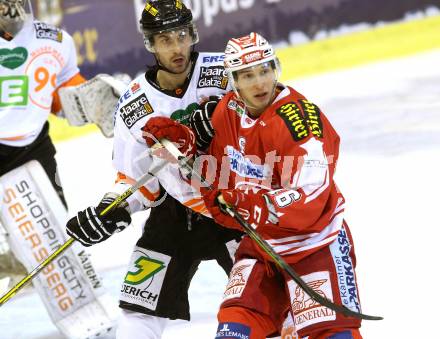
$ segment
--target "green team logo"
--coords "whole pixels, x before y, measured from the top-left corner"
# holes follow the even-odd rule
[[[188,125],[189,121],[188,122],[189,117],[193,111],[194,111],[200,106],[196,103],[190,103],[192,104],[188,105],[186,109],[181,109],[176,111],[171,114],[170,118],[182,124],[187,125]]]
[[[0,49],[0,65],[4,67],[12,70],[15,69],[24,64],[27,59],[28,55],[28,51],[24,48],[22,47],[18,47],[13,49],[4,48]]]
[[[135,272],[128,272],[125,278],[125,283],[132,285],[136,285],[140,284],[148,279],[153,276],[160,271],[165,268],[164,262],[143,256],[136,260],[135,265],[138,270]]]
[[[28,89],[29,85],[27,76],[11,76],[1,77],[0,75],[0,107],[15,106],[26,106],[28,102]]]

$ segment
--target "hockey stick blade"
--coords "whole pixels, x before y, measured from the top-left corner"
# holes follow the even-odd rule
[[[74,243],[75,239],[69,238],[66,242],[44,260],[34,269],[11,289],[0,298],[0,307],[4,305],[9,300],[37,275],[42,270],[55,259],[66,250]],[[154,166],[140,178],[129,188],[115,199],[109,206],[100,213],[100,216],[103,216],[118,206],[134,193],[141,187],[166,165],[168,161],[162,160]]]
[[[313,300],[330,309],[347,317],[351,317],[366,320],[383,320],[383,317],[369,315],[353,311],[345,306],[337,304],[326,298],[320,295],[310,287],[307,284],[285,261],[274,250],[257,232],[254,228],[247,223],[232,207],[220,204],[224,211],[226,213],[237,220],[251,239],[252,239],[271,257],[275,264],[276,264],[288,274]],[[212,186],[207,184],[204,177],[201,174],[194,170],[185,157],[171,142],[165,139],[159,140],[165,148],[175,157],[179,164],[185,168],[186,170],[191,169],[193,175],[206,187],[212,190]]]

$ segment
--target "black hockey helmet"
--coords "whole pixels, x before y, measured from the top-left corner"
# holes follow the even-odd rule
[[[148,0],[142,12],[140,23],[141,29],[144,35],[144,40],[146,48],[151,52],[155,52],[153,44],[153,35],[165,32],[187,27],[192,38],[192,44],[198,43],[198,33],[196,28],[192,21],[193,19],[192,13],[181,0]]]

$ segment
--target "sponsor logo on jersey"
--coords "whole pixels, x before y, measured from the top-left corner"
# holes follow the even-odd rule
[[[283,105],[276,110],[276,112],[284,121],[291,134],[295,141],[299,141],[308,137],[309,135],[309,130],[306,122],[302,114],[300,109],[297,104],[293,102],[288,103]]]
[[[336,312],[326,307],[321,305],[306,294],[302,288],[295,282],[292,280],[288,282],[289,291],[291,298],[291,305],[294,315],[295,326],[297,330],[319,323],[327,321],[331,321],[336,319]],[[302,277],[309,287],[313,289],[316,293],[332,301],[333,301],[333,297],[331,285],[330,275],[328,271],[321,271],[302,276]]]
[[[246,139],[245,138],[240,136],[238,139],[238,143],[240,148],[240,152],[244,154],[245,152]]]
[[[225,56],[223,53],[222,55],[204,56],[202,60],[203,60],[203,63],[207,63],[220,62],[224,61]]]
[[[125,282],[132,285],[137,285],[143,282],[151,277],[160,271],[165,267],[162,261],[157,260],[143,256],[139,257],[134,264],[138,270],[134,272],[128,272],[125,278]]]
[[[18,47],[13,49],[4,48],[0,49],[0,65],[4,67],[12,70],[15,69],[24,64],[27,59],[28,55],[28,51],[24,48],[22,47]]]
[[[321,119],[320,114],[320,110],[317,105],[316,105],[312,103],[307,100],[300,100],[300,104],[302,108],[305,115],[305,120],[309,128],[309,129],[314,136],[318,138],[322,138],[323,136],[323,128]]]
[[[330,246],[330,250],[332,254],[337,276],[341,300],[343,305],[355,312],[361,312],[360,301],[358,295],[354,266],[350,256],[350,252],[352,247],[345,229],[343,226],[338,234],[337,241],[334,241]]]
[[[64,55],[60,51],[60,46],[53,46],[50,44],[42,43],[40,47],[33,49],[26,64],[25,72],[29,79],[29,100],[34,105],[43,110],[50,110],[56,85],[55,81],[55,75],[60,73],[68,63]]]
[[[134,94],[140,90],[140,88],[141,88],[139,83],[135,83],[131,86],[131,90],[130,88],[132,94]]]
[[[245,111],[243,107],[240,106],[240,104],[233,100],[232,100],[228,102],[228,108],[232,110],[236,111],[237,114],[240,118],[244,113]]]
[[[197,109],[200,107],[197,103],[191,103],[184,109],[177,110],[173,112],[170,116],[170,118],[182,124],[187,125],[189,124],[189,118],[192,113]]]
[[[200,88],[215,87],[221,89],[226,89],[228,82],[228,78],[224,67],[219,65],[220,66],[210,66],[206,67],[202,66],[200,69],[200,75],[198,81],[197,87]]]
[[[156,309],[160,293],[168,266],[171,259],[172,258],[167,255],[137,247],[136,247],[131,260],[131,267],[133,268],[128,271],[121,289],[121,300],[133,304],[139,305],[152,310]]]
[[[237,262],[233,267],[231,271],[229,276],[229,280],[224,293],[223,299],[224,301],[229,299],[236,298],[241,296],[246,286],[249,277],[256,262],[256,259],[244,259]]]
[[[257,179],[264,179],[264,165],[255,164],[249,159],[245,158],[243,154],[235,149],[231,146],[227,146],[227,154],[229,158],[230,162],[230,166],[231,170],[241,176],[241,177]]]
[[[157,305],[158,297],[159,297],[159,293],[154,293],[148,290],[146,290],[132,286],[129,285],[124,283],[122,286],[121,293],[128,297],[128,298],[127,302],[134,303],[138,304],[135,301],[141,302],[150,306],[150,307],[147,308],[155,309],[155,305]]]
[[[291,312],[289,312],[282,326],[281,333],[281,339],[301,339],[296,330]],[[308,339],[307,337],[303,337],[303,339]]]
[[[118,111],[119,110],[120,106],[124,101],[128,100],[131,96],[132,95],[131,90],[127,90],[119,99],[116,107],[116,111]]]
[[[49,39],[58,42],[62,42],[63,38],[63,34],[62,31],[54,26],[45,23],[39,22],[35,22],[34,26],[36,30],[36,38],[39,39]]]
[[[120,108],[120,115],[125,124],[129,129],[138,121],[149,114],[153,113],[154,111],[145,94],[136,97],[136,98]]]
[[[28,93],[29,83],[28,76],[7,76],[5,77],[0,77],[0,107],[15,106],[26,106],[28,102]]]
[[[239,323],[231,322],[227,322],[225,323],[219,323],[217,330],[216,337],[214,338],[224,338],[249,339],[251,330],[249,326]]]

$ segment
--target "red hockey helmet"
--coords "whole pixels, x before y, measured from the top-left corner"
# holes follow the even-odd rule
[[[258,33],[253,32],[248,35],[240,38],[233,38],[228,41],[225,52],[225,66],[228,71],[232,72],[265,62],[275,60],[276,58],[273,48],[267,41],[267,40]]]
[[[233,38],[228,41],[225,52],[225,60],[224,58],[225,69],[228,75],[229,81],[237,95],[243,100],[248,107],[252,107],[253,104],[246,100],[243,90],[252,88],[257,85],[272,83],[272,93],[271,100],[275,91],[276,85],[281,72],[281,68],[273,48],[264,37],[257,33],[253,32],[248,35],[238,38]],[[244,72],[249,73],[244,76]]]

